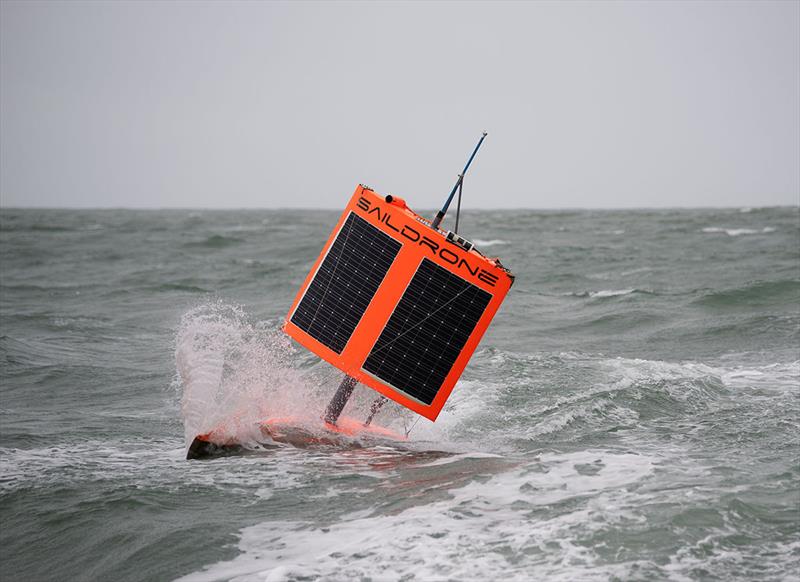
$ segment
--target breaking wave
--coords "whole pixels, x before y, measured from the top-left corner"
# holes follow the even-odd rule
[[[734,237],[743,235],[762,234],[775,232],[775,227],[765,227],[759,230],[758,229],[744,228],[732,228],[710,227],[702,228],[702,233],[713,234],[718,234],[723,233],[729,236]]]
[[[492,239],[488,240],[478,239],[474,239],[473,242],[476,246],[481,247],[487,247],[510,244],[507,241],[499,239]]]
[[[188,248],[200,248],[219,249],[242,244],[244,240],[236,237],[219,235],[212,235],[201,241],[187,243],[184,245]]]
[[[655,293],[651,290],[631,288],[629,289],[586,291],[571,293],[567,294],[576,297],[584,297],[601,299],[606,298],[617,297],[635,294],[642,294],[651,295]]]
[[[504,580],[557,579],[605,579],[614,574],[623,575],[630,570],[625,566],[602,566],[597,551],[585,541],[633,515],[626,507],[636,495],[627,491],[652,476],[657,460],[641,454],[600,451],[561,454],[545,454],[525,468],[502,473],[485,480],[474,480],[453,489],[448,482],[427,484],[428,492],[441,487],[448,493],[444,500],[405,508],[398,512],[378,513],[368,509],[324,526],[302,521],[274,521],[246,528],[240,533],[239,556],[182,578],[181,582],[312,580],[492,580],[502,571]],[[448,473],[452,478],[477,463],[475,459],[449,459]],[[424,474],[425,465],[416,467],[417,474]]]
[[[715,290],[707,292],[701,297],[695,300],[695,304],[708,307],[725,308],[741,306],[774,306],[784,304],[797,304],[800,300],[800,281],[792,279],[785,279],[772,281],[757,281],[745,286],[731,289]]]

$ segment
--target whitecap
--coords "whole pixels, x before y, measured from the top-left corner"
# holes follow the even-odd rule
[[[606,298],[611,297],[628,295],[637,292],[637,289],[623,289],[621,290],[606,290],[592,291],[588,292],[588,296],[592,298]]]
[[[762,366],[750,367],[739,366],[730,368],[719,368],[719,374],[725,385],[734,388],[750,388],[757,387],[761,389],[781,392],[794,393],[800,385],[800,361],[786,363],[776,363]]]
[[[585,276],[590,279],[599,280],[606,280],[610,279],[614,276],[613,273],[607,272],[601,272],[599,273],[594,273],[586,274]]]
[[[460,453],[445,457],[423,464],[417,464],[415,468],[427,468],[451,464],[460,462],[466,459],[504,459],[502,455],[491,453],[475,451],[475,452]]]
[[[643,381],[669,381],[664,385],[671,396],[682,401],[704,394],[708,397],[713,397],[712,392],[724,389],[758,388],[778,392],[794,392],[800,384],[800,360],[786,363],[777,363],[760,366],[714,366],[698,362],[685,361],[681,362],[620,358],[614,358],[601,361],[617,379],[614,385],[614,389],[625,389]],[[713,381],[709,383],[695,384],[693,390],[687,390],[687,384],[681,380],[695,381],[704,379]],[[709,391],[715,384],[718,389]]]
[[[702,229],[702,233],[713,234],[719,234],[723,233],[733,237],[744,235],[767,233],[775,232],[775,227],[765,227],[761,229],[743,228],[735,228],[707,227]]]
[[[652,291],[630,288],[632,289],[609,290],[587,291],[562,293],[561,296],[565,296],[587,298],[606,298],[629,295],[635,293],[652,293]]]
[[[484,247],[488,247],[492,246],[509,244],[508,242],[500,239],[492,239],[488,240],[478,239],[474,239],[473,242],[476,246]]]

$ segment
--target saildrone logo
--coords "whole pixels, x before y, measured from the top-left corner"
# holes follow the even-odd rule
[[[381,206],[370,207],[370,201],[360,195],[357,204],[358,208],[366,212],[368,217],[375,214],[378,222],[382,223],[399,234],[406,239],[430,250],[434,255],[438,255],[445,261],[467,271],[490,285],[494,286],[498,279],[497,276],[477,266],[472,267],[466,259],[457,255],[453,250],[434,241],[411,226],[406,224],[399,228],[395,227],[390,220],[392,216],[388,209],[384,209],[381,215]]]

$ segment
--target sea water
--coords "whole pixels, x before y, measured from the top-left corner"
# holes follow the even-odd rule
[[[280,325],[339,214],[332,211],[261,211],[1,210],[0,215],[0,572],[6,580],[415,580],[800,580],[800,216],[796,207],[716,210],[540,211],[466,212],[461,217],[461,233],[516,272],[516,283],[436,423],[417,419],[390,403],[374,422],[410,433],[402,444],[349,441],[318,447],[257,446],[253,426],[259,419],[278,414],[320,414],[342,375],[282,335]],[[219,425],[252,446],[244,455],[189,462],[184,457],[192,435]],[[345,414],[364,415],[375,393],[360,386]]]

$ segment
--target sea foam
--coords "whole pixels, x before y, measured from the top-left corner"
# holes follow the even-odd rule
[[[594,449],[570,453],[545,453],[526,467],[501,473],[487,480],[474,480],[461,487],[449,489],[449,499],[408,508],[398,513],[378,513],[366,509],[323,527],[303,521],[272,521],[241,530],[238,556],[182,578],[182,582],[205,582],[215,580],[253,581],[310,579],[343,580],[351,579],[490,580],[502,571],[504,580],[528,580],[532,578],[600,580],[627,573],[627,565],[600,565],[595,549],[582,542],[613,523],[635,518],[628,508],[632,505],[630,489],[653,474],[657,460],[646,455]]]

